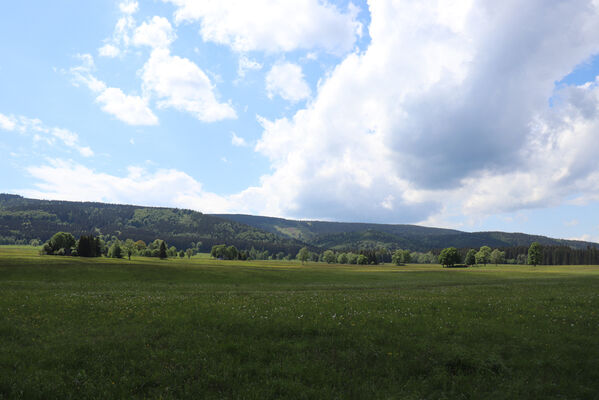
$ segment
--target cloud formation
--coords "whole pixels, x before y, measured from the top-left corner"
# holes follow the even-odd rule
[[[104,40],[105,44],[98,49],[98,54],[102,57],[116,58],[122,55],[126,52],[131,41],[131,36],[136,24],[135,20],[132,15],[138,11],[139,6],[137,1],[131,1],[127,0],[119,3],[119,7],[121,14],[116,24],[111,38]]]
[[[39,181],[36,185],[37,189],[20,191],[23,195],[38,198],[80,201],[97,201],[155,206],[165,206],[196,209],[208,212],[223,212],[230,211],[228,200],[220,196],[203,191],[202,185],[186,173],[172,169],[160,169],[152,172],[142,167],[130,166],[124,176],[119,176],[98,172],[81,164],[69,160],[51,159],[45,165],[31,166],[27,168],[28,173]]]
[[[269,99],[276,95],[291,102],[297,102],[306,99],[310,96],[311,91],[308,85],[304,79],[304,75],[300,66],[296,64],[287,62],[275,64],[266,75],[266,88]]]
[[[560,203],[573,192],[587,198],[599,182],[598,165],[590,150],[597,147],[597,83],[557,89],[554,84],[599,50],[599,14],[597,2],[584,0],[547,3],[543,1],[478,3],[464,0],[450,3],[369,1],[371,16],[370,45],[363,54],[350,53],[320,85],[314,100],[292,117],[272,120],[259,119],[265,130],[255,149],[270,158],[275,172],[263,177],[261,186],[246,190],[248,198],[269,199],[262,212],[277,215],[340,219],[414,222],[430,220],[438,215],[456,213],[480,215]]]
[[[147,98],[133,95],[127,95],[119,88],[109,87],[103,82],[95,77],[92,72],[95,68],[92,56],[88,54],[78,55],[83,64],[70,69],[70,73],[74,80],[75,85],[82,84],[88,87],[96,96],[96,101],[100,104],[103,111],[130,125],[141,126],[155,125],[158,124],[158,118],[149,107]]]
[[[157,106],[163,108],[172,108],[190,113],[200,120],[206,122],[212,122],[236,117],[236,112],[229,103],[221,103],[216,99],[215,89],[207,75],[194,63],[186,58],[171,55],[169,49],[158,48],[153,50],[149,59],[141,70],[144,92],[157,98]]]
[[[153,48],[168,48],[172,42],[176,39],[176,35],[169,21],[165,17],[154,16],[151,20],[144,22],[134,30],[133,44],[137,46],[149,46]]]
[[[65,147],[76,150],[82,157],[90,157],[95,154],[89,146],[82,146],[79,142],[79,136],[75,133],[63,128],[46,126],[40,119],[34,118],[30,118],[23,116],[8,116],[0,113],[0,130],[11,131],[15,131],[24,134],[29,134],[35,142],[43,141],[49,145],[55,145],[57,138]]]
[[[257,50],[271,52],[287,52],[299,49],[321,49],[331,53],[342,54],[351,50],[357,37],[361,32],[361,25],[356,19],[358,10],[351,4],[344,12],[328,1],[316,0],[300,0],[288,1],[256,0],[252,1],[236,0],[228,1],[162,0],[176,5],[175,18],[176,22],[199,22],[201,35],[204,41],[230,46],[236,51],[245,52]]]

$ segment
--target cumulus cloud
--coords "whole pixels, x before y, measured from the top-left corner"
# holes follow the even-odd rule
[[[236,113],[229,103],[221,103],[216,99],[215,89],[207,75],[194,63],[188,59],[171,55],[168,49],[158,48],[153,50],[149,59],[141,70],[144,92],[154,96],[158,99],[157,106],[164,108],[172,108],[190,113],[200,120],[206,122],[212,122],[236,117]]]
[[[317,96],[293,117],[273,120],[259,119],[265,130],[255,149],[270,158],[274,172],[263,177],[260,185],[239,194],[265,214],[390,222],[420,222],[451,214],[480,215],[559,204],[575,194],[583,201],[595,197],[599,183],[599,165],[593,151],[599,145],[597,83],[557,89],[554,84],[599,50],[599,13],[597,3],[590,0],[547,2],[542,1],[477,3],[466,0],[452,2],[388,1],[369,1],[371,15],[370,44],[366,52],[349,54],[319,85]]]
[[[96,94],[96,101],[100,104],[103,111],[130,125],[142,126],[143,125],[154,125],[158,124],[158,119],[148,105],[148,99],[138,96],[125,94],[120,88],[109,87],[102,81],[96,78],[92,73],[94,66],[93,57],[88,54],[78,56],[82,61],[81,65],[71,68],[70,72],[73,77],[75,85],[82,84],[86,86]]]
[[[103,111],[114,116],[127,124],[136,126],[147,125],[154,125],[158,124],[158,119],[150,109],[147,104],[147,100],[139,96],[127,95],[119,88],[105,88],[96,96],[96,101],[100,104]]]
[[[136,46],[141,46],[143,45],[155,48],[167,48],[176,39],[176,35],[169,21],[165,17],[154,16],[151,20],[144,22],[134,31],[133,42]]]
[[[301,49],[322,49],[331,53],[341,54],[351,50],[357,37],[361,32],[361,25],[356,19],[358,11],[352,4],[344,11],[327,1],[317,0],[296,0],[291,2],[266,0],[245,1],[241,0],[224,1],[162,0],[176,5],[175,19],[178,23],[186,21],[199,22],[201,35],[204,40],[229,46],[237,51],[244,52],[258,50],[273,52]]]
[[[292,102],[296,102],[308,98],[311,93],[310,89],[304,78],[302,70],[300,66],[296,64],[287,62],[275,64],[266,76],[266,88],[269,99],[277,95],[284,99]]]
[[[165,206],[194,209],[209,212],[225,212],[230,211],[228,199],[204,191],[201,184],[192,177],[185,173],[174,169],[160,169],[152,172],[142,167],[130,166],[125,174],[121,176],[98,172],[81,164],[69,160],[53,159],[43,165],[31,166],[27,168],[28,173],[37,180],[36,189],[21,191],[24,195],[36,198],[55,199],[82,201],[97,201],[155,206]]]

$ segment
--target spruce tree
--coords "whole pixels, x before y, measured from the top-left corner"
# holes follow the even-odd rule
[[[165,241],[161,241],[159,251],[159,258],[162,259],[166,259],[167,257],[167,250],[166,246]]]

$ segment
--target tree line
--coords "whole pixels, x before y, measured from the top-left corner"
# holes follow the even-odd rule
[[[566,246],[542,246],[535,241],[529,248],[524,246],[492,249],[488,246],[483,246],[478,249],[459,249],[452,247],[426,253],[400,249],[391,250],[381,247],[374,249],[363,249],[345,252],[328,249],[320,252],[306,247],[301,248],[296,254],[289,252],[271,252],[267,249],[257,249],[253,246],[249,249],[239,249],[233,245],[219,244],[211,246],[210,255],[216,259],[238,260],[291,260],[296,259],[304,263],[308,261],[329,263],[371,265],[386,263],[401,265],[409,263],[429,264],[437,262],[445,266],[466,265],[511,264],[554,265],[599,265],[599,249],[592,247],[585,249],[573,249]],[[202,251],[204,246],[202,242],[192,242],[190,247],[180,250],[160,239],[155,239],[147,244],[142,240],[135,241],[131,239],[122,240],[113,235],[81,235],[78,240],[69,232],[56,232],[42,247],[41,253],[52,255],[65,255],[87,257],[95,257],[104,256],[114,258],[137,256],[165,258],[174,257],[190,257]],[[28,244],[36,246],[41,243],[37,240],[32,240]]]
[[[479,250],[472,249],[468,249],[464,257],[460,253],[455,247],[446,248],[441,251],[438,258],[440,264],[446,267],[461,266],[482,265],[493,264],[497,265],[506,263],[506,252],[498,249],[493,250],[488,246],[481,246]],[[526,260],[526,264],[533,265],[543,264],[543,247],[537,242],[533,242],[527,250]]]
[[[198,252],[198,243],[191,247],[185,250],[179,250],[174,246],[167,246],[166,241],[160,239],[156,239],[148,244],[141,240],[135,241],[131,239],[127,239],[123,241],[114,236],[109,237],[101,235],[97,236],[91,235],[82,235],[77,240],[71,233],[65,232],[56,232],[42,247],[40,254],[65,256],[96,257],[122,258],[126,257],[130,258],[134,255],[149,257],[155,257],[163,259],[170,257],[178,257],[182,258],[186,256],[189,258]]]

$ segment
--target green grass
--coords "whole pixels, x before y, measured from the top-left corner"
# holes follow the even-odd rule
[[[269,398],[376,399],[400,398],[583,399],[599,396],[599,266],[538,267],[516,266],[492,266],[464,269],[444,269],[438,266],[346,266],[274,261],[248,262],[215,261],[205,257],[165,260],[137,258],[130,261],[41,256],[32,247],[0,247],[0,398],[54,399],[75,398],[228,398],[265,399]]]

